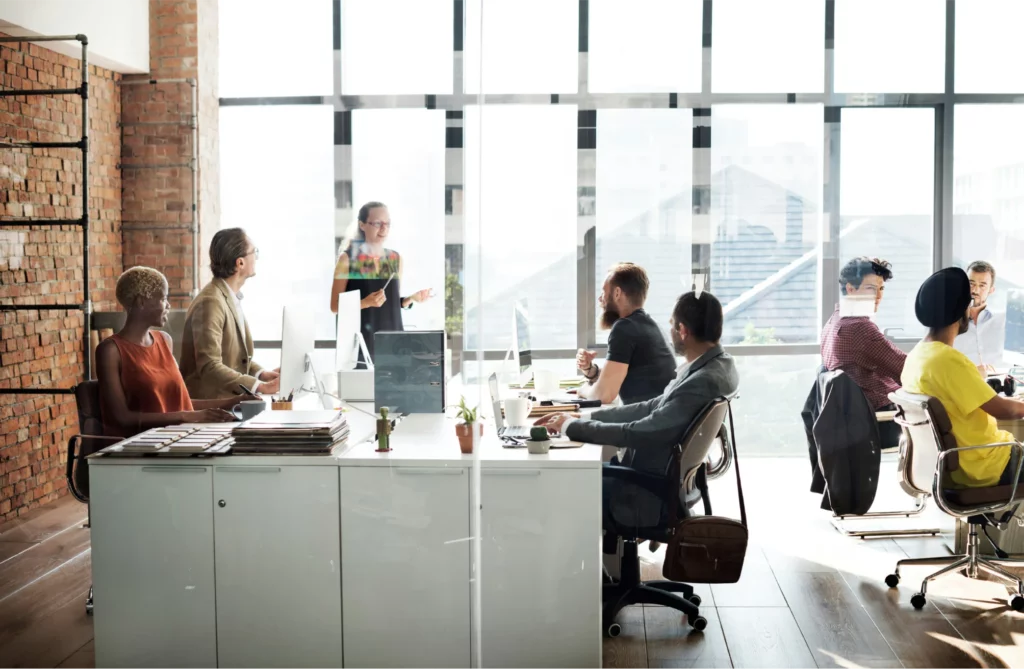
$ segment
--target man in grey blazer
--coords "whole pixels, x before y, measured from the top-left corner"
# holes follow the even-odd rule
[[[733,360],[720,346],[724,317],[720,301],[708,292],[697,294],[689,291],[678,298],[670,322],[673,348],[686,360],[661,396],[648,401],[597,411],[584,420],[577,414],[547,416],[536,423],[566,434],[571,440],[621,448],[618,464],[646,472],[664,475],[674,446],[679,444],[689,425],[709,402],[720,396],[731,396],[737,391],[739,379]],[[605,477],[603,481],[604,525],[607,535],[618,534],[619,527],[651,527],[667,520],[668,509],[663,509],[659,499],[645,490],[620,480]]]

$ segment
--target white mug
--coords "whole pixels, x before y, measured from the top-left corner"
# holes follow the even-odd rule
[[[560,387],[559,378],[556,373],[548,370],[534,370],[534,380],[535,390],[538,395],[552,395],[557,393]]]
[[[534,406],[532,402],[529,398],[522,397],[518,398],[510,398],[505,400],[505,416],[507,425],[511,427],[520,427],[529,425],[529,415]]]

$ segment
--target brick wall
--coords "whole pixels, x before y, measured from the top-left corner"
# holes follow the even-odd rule
[[[200,234],[205,229],[216,229],[217,154],[216,43],[216,0],[150,0],[150,73],[144,77],[126,77],[126,81],[137,80],[162,82],[126,85],[122,87],[124,141],[122,149],[123,173],[124,266],[145,265],[157,268],[168,277],[174,307],[187,307],[189,294],[193,289],[192,269],[194,256],[192,243],[193,205],[200,210]],[[197,80],[199,189],[198,203],[194,201],[190,168],[183,166],[192,159],[193,130],[188,124],[191,116],[191,87],[185,83],[167,81],[189,79]],[[201,267],[207,263],[201,238],[199,258]],[[130,168],[132,164],[179,166]]]
[[[0,523],[67,493],[63,475],[66,442],[78,430],[74,399],[67,395],[0,395]],[[90,123],[89,142],[90,278],[91,298],[97,311],[115,309],[114,286],[121,269],[121,177],[117,166],[122,151],[118,123],[121,105],[116,73],[90,66]],[[39,387],[71,387],[83,377],[83,312],[42,311],[0,311],[0,388]],[[80,227],[64,226],[57,228],[0,228],[0,304],[82,303],[82,248]],[[77,218],[81,216],[81,152],[75,149],[0,150],[0,217]],[[81,130],[81,99],[76,96],[0,97],[0,137],[34,141],[78,140]],[[0,89],[72,88],[80,85],[80,62],[38,46],[23,43],[0,46]]]

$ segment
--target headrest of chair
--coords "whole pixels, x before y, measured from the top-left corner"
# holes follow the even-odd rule
[[[77,384],[74,389],[79,423],[79,433],[84,435],[103,436],[103,425],[100,404],[99,385],[97,380],[90,380]]]
[[[904,418],[911,423],[925,420],[929,421],[938,437],[937,450],[942,451],[952,450],[958,447],[949,415],[943,404],[936,398],[927,395],[910,393],[903,390],[899,390],[890,394],[889,397],[897,407],[903,410]],[[946,469],[951,471],[959,467],[957,458],[953,456],[946,459]]]

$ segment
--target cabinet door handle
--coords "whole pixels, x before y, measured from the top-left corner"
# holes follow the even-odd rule
[[[446,475],[451,476],[462,476],[465,470],[460,468],[410,468],[398,467],[393,469],[397,474],[404,475],[429,475],[442,476]]]
[[[218,466],[216,469],[217,472],[234,473],[280,473],[282,468],[278,467],[250,466]]]
[[[203,473],[207,471],[207,467],[174,466],[144,466],[141,471],[156,473]]]
[[[541,470],[537,469],[499,469],[497,470],[484,470],[482,473],[489,476],[517,477],[526,477],[541,476]]]

